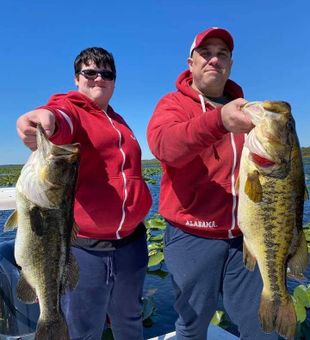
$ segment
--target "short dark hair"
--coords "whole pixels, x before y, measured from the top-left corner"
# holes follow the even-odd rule
[[[116,79],[116,71],[114,59],[112,54],[106,50],[102,48],[98,47],[90,47],[92,48],[87,48],[81,51],[74,61],[74,71],[76,76],[81,70],[83,64],[88,65],[92,62],[94,62],[97,67],[105,67],[109,66],[114,74]]]

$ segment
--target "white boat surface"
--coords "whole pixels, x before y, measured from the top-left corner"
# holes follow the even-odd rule
[[[7,210],[14,209],[16,208],[16,204],[15,199],[16,199],[15,192],[15,187],[6,187],[4,188],[0,188],[0,210]]]
[[[235,340],[239,339],[239,338],[223,329],[217,326],[210,324],[208,330],[207,338],[205,339],[212,340]],[[176,332],[172,332],[167,334],[156,337],[155,337],[148,340],[176,340]]]

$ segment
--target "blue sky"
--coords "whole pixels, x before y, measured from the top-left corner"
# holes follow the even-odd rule
[[[101,46],[112,52],[115,57],[118,75],[115,92],[111,102],[112,107],[123,116],[133,130],[141,145],[144,160],[153,158],[148,148],[145,135],[146,127],[157,101],[166,93],[174,90],[176,77],[187,68],[186,59],[195,34],[211,26],[220,26],[229,30],[235,39],[234,62],[231,78],[243,86],[246,100],[261,100],[268,99],[288,101],[292,106],[301,146],[310,146],[310,50],[309,46],[310,26],[309,21],[310,1],[264,0],[176,0],[112,1],[94,0],[90,1],[68,0],[5,0],[1,2],[0,21],[1,62],[0,151],[0,164],[25,163],[30,152],[17,137],[15,123],[20,115],[46,102],[50,95],[74,90],[73,75],[73,60],[82,49],[93,46]]]

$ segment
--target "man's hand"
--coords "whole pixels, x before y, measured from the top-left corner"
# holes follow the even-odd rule
[[[17,132],[19,136],[22,140],[24,144],[32,150],[36,150],[37,146],[36,137],[36,126],[39,122],[47,134],[47,138],[54,134],[55,128],[55,118],[54,114],[50,111],[45,109],[39,109],[32,111],[28,112],[18,118],[16,125],[17,127]]]
[[[251,121],[249,117],[245,115],[241,108],[247,101],[242,98],[238,98],[228,103],[222,107],[221,112],[221,116],[224,127],[229,131],[235,133],[248,133],[254,126]]]

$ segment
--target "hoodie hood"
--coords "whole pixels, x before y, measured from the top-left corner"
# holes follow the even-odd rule
[[[185,95],[191,97],[194,101],[199,102],[200,102],[199,93],[194,90],[191,86],[192,80],[192,74],[189,70],[185,70],[187,71],[182,72],[177,79],[176,84],[177,89]],[[230,79],[228,79],[225,86],[224,91],[224,96],[226,96],[229,98],[234,99],[242,97],[243,99],[243,92],[241,87]]]
[[[52,106],[56,106],[60,104],[65,100],[69,101],[72,105],[76,106],[85,110],[89,112],[90,113],[94,113],[102,110],[94,101],[85,95],[77,91],[70,91],[66,94],[57,94],[51,97],[48,102],[47,105]],[[109,105],[108,107],[108,112],[113,110]]]

